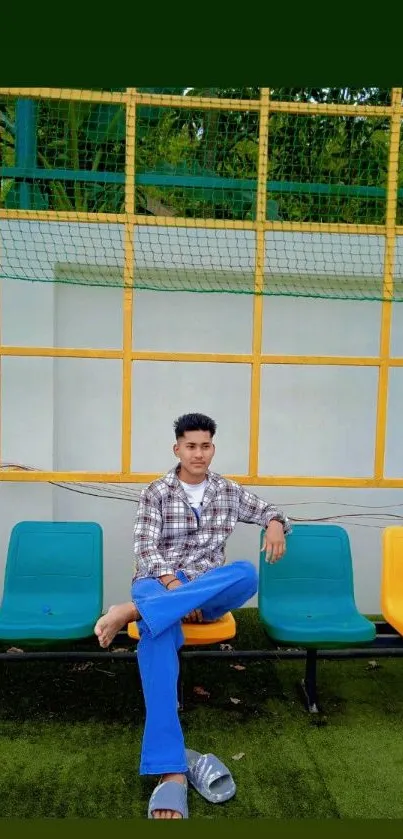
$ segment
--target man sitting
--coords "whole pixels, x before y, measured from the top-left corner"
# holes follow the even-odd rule
[[[272,505],[265,502],[240,485],[208,470],[215,452],[213,441],[217,424],[204,414],[186,414],[174,423],[176,442],[173,449],[179,461],[178,466],[142,491],[134,531],[134,550],[135,562],[131,602],[114,606],[96,623],[95,632],[102,647],[107,647],[118,631],[132,621],[138,621],[140,636],[137,653],[146,709],[146,716],[139,773],[162,776],[150,801],[149,813],[152,818],[187,818],[186,793],[187,789],[186,774],[188,768],[177,703],[178,651],[183,644],[182,621],[214,621],[227,612],[240,607],[257,592],[258,574],[250,561],[238,561],[225,566],[225,543],[239,521],[266,527],[265,546],[267,561],[278,561],[285,553],[285,535],[290,529],[288,519]]]

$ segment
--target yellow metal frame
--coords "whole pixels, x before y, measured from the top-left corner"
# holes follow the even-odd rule
[[[195,96],[186,97],[140,93],[131,87],[124,92],[113,92],[50,88],[0,87],[0,96],[77,101],[123,105],[126,111],[125,213],[91,213],[0,209],[0,219],[10,219],[120,224],[124,226],[124,258],[122,346],[121,350],[19,346],[2,345],[0,336],[0,358],[13,356],[30,357],[116,359],[122,362],[121,468],[119,472],[84,472],[24,471],[18,468],[0,469],[0,481],[42,482],[46,481],[147,483],[158,476],[153,473],[135,473],[131,459],[132,415],[132,361],[156,361],[248,364],[251,369],[250,433],[248,474],[229,476],[245,485],[403,488],[403,478],[384,478],[389,371],[391,367],[403,367],[403,358],[390,358],[391,318],[396,237],[403,234],[403,227],[396,224],[400,129],[403,116],[402,88],[393,88],[390,105],[378,106],[271,101],[269,88],[261,88],[260,99],[219,99]],[[253,315],[253,341],[250,353],[235,354],[215,353],[177,353],[134,350],[132,332],[134,293],[134,231],[136,226],[146,225],[256,231],[255,288]],[[385,251],[383,277],[383,295],[379,355],[372,357],[262,354],[263,292],[266,230],[296,232],[345,233],[385,237]],[[164,107],[252,111],[259,112],[259,140],[256,220],[248,221],[145,216],[135,213],[135,140],[136,106],[148,104]],[[269,115],[276,112],[307,115],[386,117],[390,119],[390,143],[385,225],[266,221],[266,189],[269,153]],[[261,368],[264,364],[277,364],[375,367],[379,370],[374,463],[374,474],[355,478],[339,476],[279,476],[258,474],[260,397]]]
[[[386,440],[388,389],[390,350],[392,307],[396,237],[394,229],[396,218],[398,182],[400,130],[401,122],[401,110],[402,89],[393,89],[388,170],[388,183],[387,187],[385,245],[383,284],[383,295],[380,342],[380,356],[377,407],[375,455],[374,473],[376,478],[383,478]]]
[[[122,435],[121,472],[126,473],[130,472],[131,464],[132,393],[131,385],[132,381],[132,339],[134,267],[134,227],[129,218],[135,212],[135,136],[136,114],[136,92],[134,88],[127,91],[126,114],[125,206],[124,266],[123,317],[123,344],[122,355],[123,365],[122,388]]]

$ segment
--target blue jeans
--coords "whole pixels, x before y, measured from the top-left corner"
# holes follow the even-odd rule
[[[240,607],[257,592],[258,576],[255,568],[249,561],[240,561],[209,571],[190,582],[181,571],[176,574],[184,584],[176,589],[167,590],[160,581],[154,578],[145,578],[135,581],[132,586],[132,598],[142,617],[138,624],[140,633],[137,654],[146,708],[146,719],[143,738],[140,768],[140,774],[186,773],[187,767],[184,739],[178,716],[177,684],[179,672],[178,651],[184,643],[180,620],[194,609],[201,609],[206,620],[215,620],[230,610]]]

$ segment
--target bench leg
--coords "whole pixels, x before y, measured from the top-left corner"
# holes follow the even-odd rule
[[[319,711],[317,701],[317,682],[316,677],[317,655],[317,649],[307,648],[305,676],[301,683],[303,693],[307,709],[311,713],[318,713]]]

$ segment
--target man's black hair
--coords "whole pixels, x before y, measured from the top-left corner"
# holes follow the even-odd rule
[[[174,428],[176,439],[184,436],[185,432],[190,431],[209,431],[212,438],[216,432],[216,424],[214,420],[204,414],[198,413],[190,413],[180,416],[174,423]]]

